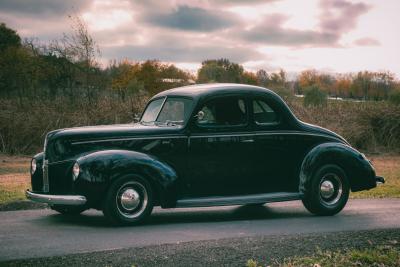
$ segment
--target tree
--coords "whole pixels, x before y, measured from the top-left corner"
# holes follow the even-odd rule
[[[259,85],[266,87],[268,86],[269,76],[267,72],[263,69],[261,69],[256,72],[257,81]]]
[[[304,70],[306,71],[302,71],[298,77],[299,86],[303,89],[314,85],[318,85],[318,74],[316,70]]]
[[[189,80],[192,78],[190,74],[182,70],[171,64],[162,63],[156,60],[150,60],[140,63],[135,63],[125,60],[119,63],[111,65],[108,69],[112,76],[112,88],[117,91],[123,99],[128,90],[128,85],[133,79],[142,84],[144,90],[151,94],[155,94],[164,90],[189,84]]]
[[[15,30],[8,28],[5,23],[1,23],[0,26],[0,52],[3,53],[7,48],[12,47],[20,47],[21,45],[21,39],[20,37]]]
[[[352,83],[352,76],[347,74],[348,75],[338,75],[336,78],[332,87],[335,95],[340,97],[347,98],[350,96],[350,91]]]
[[[100,73],[99,64],[97,59],[100,55],[100,51],[95,41],[89,33],[87,25],[81,17],[77,15],[70,15],[72,32],[69,34],[64,33],[63,38],[54,41],[51,45],[51,50],[52,54],[58,57],[62,57],[73,63],[77,71],[75,74],[75,79],[80,80],[74,85],[82,84],[85,90],[88,101],[91,102],[94,95],[94,89],[98,89],[99,85],[96,81],[102,80],[98,77]]]
[[[246,72],[243,72],[241,80],[241,83],[246,84],[255,85],[259,85],[256,73],[250,72],[244,71]]]
[[[202,66],[198,71],[198,75],[197,82],[201,83],[218,82],[222,82],[241,83],[242,77],[244,71],[242,66],[236,63],[231,62],[227,59],[219,59],[217,60],[207,60],[202,62]]]
[[[284,70],[282,68],[279,72],[275,72],[270,74],[269,77],[269,83],[268,81],[269,87],[271,87],[273,89],[281,89],[285,87],[286,85],[286,74]]]

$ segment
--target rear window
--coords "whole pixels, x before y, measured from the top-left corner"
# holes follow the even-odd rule
[[[253,115],[254,121],[258,124],[275,124],[279,123],[279,119],[277,113],[263,100],[253,100]]]

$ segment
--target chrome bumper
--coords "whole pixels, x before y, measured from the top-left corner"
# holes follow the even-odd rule
[[[385,179],[383,177],[377,176],[375,178],[377,186],[379,184],[384,184],[385,183]]]
[[[46,203],[50,205],[83,205],[87,202],[86,197],[78,195],[54,195],[40,194],[34,193],[28,190],[25,192],[27,199],[28,199],[35,202]]]

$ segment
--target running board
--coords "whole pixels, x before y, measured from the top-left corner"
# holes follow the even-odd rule
[[[296,200],[300,200],[302,197],[302,193],[282,192],[278,192],[276,193],[269,193],[248,195],[234,196],[227,196],[207,197],[182,199],[177,201],[176,207],[184,208],[189,207],[198,207],[221,206],[235,205],[254,204],[260,204],[272,202],[276,202]]]

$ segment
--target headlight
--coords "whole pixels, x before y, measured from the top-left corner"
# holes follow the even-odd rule
[[[80,172],[80,168],[78,163],[76,161],[74,165],[73,166],[72,171],[72,175],[74,182],[77,179]]]
[[[36,160],[37,159],[32,159],[31,164],[31,174],[33,175],[35,172],[37,167]]]

